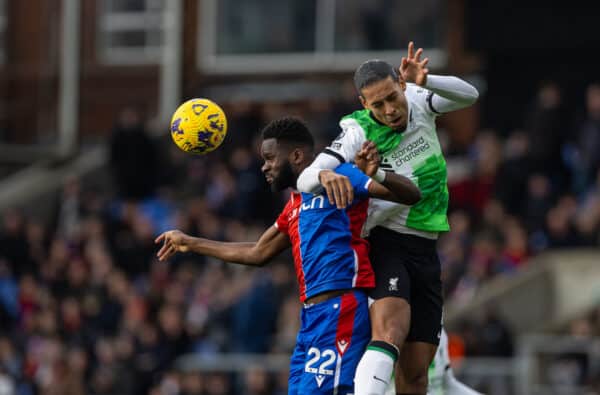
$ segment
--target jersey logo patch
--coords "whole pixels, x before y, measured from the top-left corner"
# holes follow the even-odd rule
[[[391,291],[398,291],[398,277],[394,277],[396,278],[390,278],[389,281],[389,285],[388,290]]]
[[[315,378],[317,382],[318,387],[320,388],[325,378],[325,376],[323,375],[316,375]]]
[[[348,342],[344,339],[342,339],[338,341],[338,347],[341,355],[342,354],[345,352],[345,351],[348,345]]]
[[[294,208],[288,215],[288,221],[292,220],[294,218],[298,215],[298,208]]]

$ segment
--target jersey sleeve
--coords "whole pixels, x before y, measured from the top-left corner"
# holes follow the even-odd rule
[[[351,183],[353,187],[355,194],[355,201],[365,199],[369,197],[369,190],[368,192],[369,185],[373,180],[365,174],[355,165],[346,163],[339,166],[335,169],[335,173],[341,174],[347,176]]]
[[[289,222],[288,220],[291,208],[291,200],[287,202],[287,203],[282,211],[279,215],[274,225],[281,233],[288,234],[289,226]]]
[[[331,145],[324,150],[323,153],[336,157],[340,163],[348,163],[353,161],[356,154],[361,148],[366,139],[365,131],[354,118],[345,118],[340,121],[341,132],[331,144]]]
[[[442,113],[438,111],[433,107],[432,102],[433,97],[435,96],[433,92],[425,88],[412,83],[407,84],[407,89],[406,94],[409,98],[412,105],[416,105],[425,111],[426,113],[435,117]]]
[[[467,107],[473,104],[478,98],[479,94],[476,88],[462,79],[452,76],[429,75],[427,79],[426,87],[429,91],[427,98],[428,109],[435,115],[453,111]]]
[[[322,187],[319,180],[319,174],[321,170],[333,170],[340,164],[352,162],[356,154],[360,149],[366,140],[365,133],[361,126],[353,118],[345,118],[340,121],[340,125],[342,130],[336,139],[322,152],[317,157],[310,166],[303,170],[297,181],[297,189],[301,192],[317,194],[322,192]]]
[[[478,99],[478,92],[472,85],[456,77],[452,76],[429,75],[425,87],[419,86],[412,83],[407,84],[407,92],[410,96],[411,103],[416,104],[425,110],[426,112],[435,117],[442,114],[464,108],[473,104]]]

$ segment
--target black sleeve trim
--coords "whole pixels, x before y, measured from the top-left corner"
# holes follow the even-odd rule
[[[430,91],[427,97],[427,102],[431,111],[436,114],[441,115],[441,113],[439,112],[433,107],[432,100],[434,93]]]
[[[328,154],[334,157],[342,164],[346,162],[344,158],[338,153],[328,148],[327,148],[323,150],[323,153]]]

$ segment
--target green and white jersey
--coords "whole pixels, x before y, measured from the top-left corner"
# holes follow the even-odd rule
[[[422,197],[418,203],[412,206],[408,206],[376,199],[371,199],[366,227],[367,231],[377,225],[385,227],[396,232],[412,234],[432,239],[437,238],[438,232],[449,231],[447,212],[449,196],[448,192],[446,163],[444,159],[436,132],[435,118],[438,114],[430,103],[434,92],[413,84],[408,84],[405,93],[408,105],[408,119],[406,131],[399,132],[380,123],[371,116],[368,110],[357,111],[345,117],[340,121],[341,133],[325,152],[347,161],[352,161],[364,142],[370,140],[376,144],[382,158],[381,168],[387,171],[393,171],[409,178],[419,187]]]

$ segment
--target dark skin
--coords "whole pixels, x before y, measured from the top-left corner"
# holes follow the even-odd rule
[[[172,230],[163,233],[156,238],[155,243],[164,243],[157,254],[159,260],[163,261],[168,259],[178,252],[193,252],[214,257],[225,261],[256,266],[261,266],[280,253],[291,246],[288,236],[278,231],[275,226],[270,226],[256,242],[239,243],[214,241],[190,236],[178,230]],[[279,190],[294,186],[299,175],[314,159],[314,153],[310,147],[297,144],[293,147],[288,143],[279,144],[276,139],[268,139],[263,141],[261,148],[261,153],[264,163],[261,169],[266,177],[267,182]],[[420,198],[420,193],[418,189],[408,178],[397,175],[393,175],[384,185],[372,181],[369,186],[369,194],[374,197],[401,202],[417,202]],[[379,165],[379,156],[373,143],[367,141],[356,157],[357,164],[367,175],[376,173]],[[291,168],[291,177],[287,169]]]

